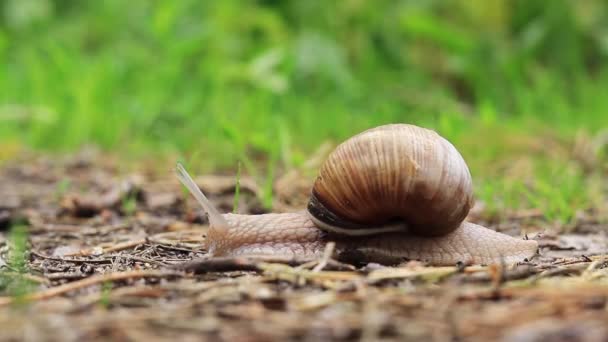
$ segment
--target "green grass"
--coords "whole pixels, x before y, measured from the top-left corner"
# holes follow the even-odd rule
[[[7,294],[14,297],[18,304],[23,303],[24,296],[33,291],[35,284],[29,279],[24,276],[28,271],[26,256],[28,235],[26,227],[21,225],[16,225],[11,228],[7,241],[10,248],[8,262],[6,266],[1,267],[0,272],[0,294]]]
[[[0,2],[0,144],[0,161],[20,153],[21,146],[48,151],[72,151],[90,143],[131,160],[185,159],[195,172],[224,171],[235,173],[239,161],[244,172],[261,181],[265,205],[272,204],[272,182],[283,170],[299,166],[326,140],[337,142],[368,127],[391,122],[409,122],[436,129],[457,146],[469,163],[477,185],[478,196],[492,208],[542,207],[550,220],[571,221],[579,208],[594,208],[605,201],[606,194],[594,191],[602,168],[590,172],[575,162],[569,148],[580,131],[592,137],[608,126],[608,69],[608,4],[603,1],[532,0],[378,1],[245,1],[145,0],[123,1],[7,0]],[[532,163],[524,172],[506,174],[512,162]],[[605,165],[606,153],[602,154],[599,165]]]
[[[102,286],[101,293],[99,303],[100,307],[104,308],[105,309],[109,309],[111,305],[111,294],[112,292],[113,286],[112,282],[108,281],[103,283],[102,282]]]

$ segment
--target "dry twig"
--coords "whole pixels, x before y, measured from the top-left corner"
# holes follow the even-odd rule
[[[327,265],[330,259],[333,254],[335,247],[335,242],[328,242],[326,246],[324,253],[318,264],[314,267],[312,271],[314,272],[318,272],[324,269]]]
[[[92,276],[81,280],[50,288],[46,290],[26,295],[21,299],[28,301],[32,301],[45,300],[73,291],[94,285],[110,282],[131,279],[137,279],[149,277],[157,277],[184,276],[182,272],[170,271],[146,270],[136,270],[132,271],[120,272]],[[0,306],[9,305],[15,301],[15,297],[0,297]]]
[[[263,265],[276,263],[291,266],[296,266],[310,263],[312,260],[304,259],[298,259],[261,256],[255,257],[222,257],[194,260],[187,262],[174,265],[171,268],[197,273],[217,272],[236,271],[264,271]],[[330,259],[326,264],[327,269],[339,271],[352,271],[356,269],[353,266],[337,262]]]

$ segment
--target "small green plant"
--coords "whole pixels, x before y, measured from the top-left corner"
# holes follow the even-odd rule
[[[103,308],[107,309],[110,307],[111,303],[111,294],[113,287],[113,283],[109,281],[105,281],[107,282],[102,283],[102,286],[100,296],[99,303]]]
[[[57,199],[59,199],[63,197],[69,189],[71,185],[71,181],[67,178],[63,178],[60,182],[57,183],[56,190],[55,194]]]
[[[11,248],[10,257],[10,266],[16,271],[20,273],[26,273],[26,261],[25,256],[27,245],[28,235],[26,226],[22,225],[17,225],[12,227],[9,236],[9,243]]]
[[[135,194],[128,194],[128,195],[124,197],[121,203],[121,208],[122,212],[126,215],[132,215],[137,209],[137,195]]]
[[[269,154],[266,169],[266,175],[262,190],[262,205],[266,208],[272,208],[273,204],[274,196],[274,187],[276,168],[279,161],[280,155],[280,148],[278,144],[273,146],[269,152]]]
[[[1,268],[3,270],[0,274],[0,289],[8,295],[15,297],[16,302],[20,303],[25,296],[33,290],[34,284],[24,276],[27,272],[27,263],[26,259],[28,235],[26,226],[22,225],[16,225],[11,228],[8,239],[9,249],[9,254],[7,266]]]

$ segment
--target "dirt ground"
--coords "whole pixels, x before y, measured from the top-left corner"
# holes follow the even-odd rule
[[[355,267],[330,261],[324,268],[317,262],[298,264],[269,260],[227,259],[190,263],[188,269],[174,266],[190,260],[205,260],[202,247],[207,221],[189,195],[182,190],[168,165],[166,173],[132,172],[117,169],[110,159],[84,154],[69,158],[32,158],[0,167],[0,341],[71,341],[82,340],[151,341],[172,339],[182,341],[354,340],[519,341],[608,341],[608,241],[601,223],[582,216],[571,234],[555,234],[534,210],[512,214],[489,226],[513,235],[523,230],[541,244],[540,254],[528,262],[513,266],[429,267],[413,261],[393,267],[370,265]],[[222,211],[230,211],[233,205],[234,177],[206,176],[196,180]],[[279,210],[300,209],[308,188],[293,174],[276,183],[288,190],[279,191],[275,207]],[[241,181],[240,212],[263,213],[255,194],[259,190],[254,182],[245,178]],[[475,211],[470,219],[484,221],[483,212]],[[9,233],[10,226],[25,227]]]

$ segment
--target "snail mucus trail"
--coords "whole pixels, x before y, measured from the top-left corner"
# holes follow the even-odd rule
[[[536,241],[512,237],[464,220],[474,203],[471,175],[461,155],[452,144],[432,130],[406,124],[391,124],[370,129],[358,134],[339,145],[322,165],[311,192],[311,199],[306,210],[290,213],[252,215],[220,214],[208,200],[182,166],[177,166],[177,176],[208,214],[210,225],[205,244],[210,256],[272,256],[300,259],[320,258],[329,240],[335,242],[335,259],[356,258],[358,262],[373,262],[391,264],[405,260],[418,260],[434,265],[514,263],[523,261],[537,254],[538,246]]]

